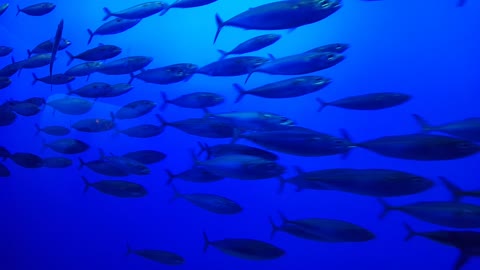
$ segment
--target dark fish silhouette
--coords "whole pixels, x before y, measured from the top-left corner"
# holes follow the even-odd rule
[[[63,18],[58,25],[57,28],[56,34],[54,40],[51,57],[50,61],[50,65],[49,69],[50,73],[50,80],[52,80],[53,64],[54,66],[55,57],[57,53],[61,39],[62,39],[62,34],[64,26],[64,23]],[[51,84],[51,92],[53,88],[53,84]]]

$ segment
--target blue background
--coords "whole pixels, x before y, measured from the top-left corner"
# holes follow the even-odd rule
[[[401,222],[407,222],[418,231],[441,229],[397,212],[391,213],[383,220],[377,220],[382,208],[375,199],[338,192],[304,191],[297,193],[290,184],[282,194],[276,194],[279,182],[275,179],[256,181],[227,180],[208,184],[190,183],[174,180],[180,192],[206,192],[219,194],[240,202],[245,212],[234,216],[219,216],[195,207],[184,200],[168,203],[174,192],[166,184],[166,167],[176,173],[188,169],[192,164],[188,149],[196,148],[196,142],[225,143],[229,140],[211,140],[195,137],[167,127],[162,135],[148,139],[136,139],[112,133],[88,134],[72,131],[71,136],[88,142],[92,148],[81,156],[85,161],[98,158],[97,148],[118,154],[141,149],[154,149],[167,153],[166,160],[152,166],[152,175],[128,178],[144,185],[151,193],[143,199],[124,200],[104,195],[92,189],[84,195],[81,175],[92,181],[107,179],[86,169],[78,170],[78,163],[67,169],[23,169],[9,160],[3,163],[12,170],[12,177],[0,180],[0,269],[163,269],[172,268],[134,256],[126,257],[126,241],[134,248],[155,248],[173,251],[185,257],[186,263],[177,269],[451,269],[458,254],[457,250],[419,237],[404,243],[405,231]],[[387,135],[412,133],[420,130],[410,114],[416,113],[437,124],[479,115],[478,71],[480,59],[478,17],[480,6],[479,1],[469,1],[465,7],[457,9],[455,0],[393,1],[370,2],[347,0],[339,11],[323,21],[290,31],[255,31],[224,27],[216,44],[211,45],[216,29],[214,16],[217,12],[225,20],[249,8],[269,2],[260,0],[250,1],[221,0],[208,6],[189,9],[172,9],[163,17],[151,16],[126,32],[109,36],[95,36],[91,45],[87,47],[87,28],[94,30],[102,24],[104,5],[115,11],[137,5],[140,1],[58,1],[56,9],[43,17],[15,16],[16,3],[23,7],[38,1],[11,1],[9,9],[0,18],[0,44],[14,47],[13,55],[18,61],[27,58],[26,50],[53,36],[60,20],[65,19],[64,37],[72,41],[69,51],[77,54],[100,43],[113,44],[124,48],[120,57],[139,55],[151,56],[155,59],[148,68],[180,63],[193,63],[202,66],[218,59],[217,49],[230,50],[240,42],[260,34],[277,33],[283,36],[276,44],[250,55],[283,57],[329,43],[339,42],[351,44],[343,63],[315,74],[333,79],[332,84],[319,92],[298,98],[275,100],[246,96],[239,104],[233,104],[236,94],[231,83],[243,83],[245,77],[210,77],[198,74],[186,83],[154,86],[135,79],[133,90],[124,96],[98,100],[92,111],[83,116],[66,116],[47,107],[35,117],[20,117],[13,125],[0,128],[1,143],[12,152],[32,152],[44,157],[59,156],[51,150],[42,148],[42,140],[55,140],[47,135],[35,136],[34,124],[62,124],[68,126],[78,119],[99,116],[104,117],[130,101],[147,98],[161,103],[160,92],[164,90],[169,98],[196,91],[212,91],[226,96],[226,104],[213,108],[212,112],[259,110],[283,114],[297,121],[299,125],[336,135],[344,127],[356,142]],[[374,241],[351,244],[333,244],[307,241],[279,232],[271,242],[287,251],[285,256],[277,260],[260,262],[248,261],[228,256],[213,248],[203,253],[202,230],[206,230],[211,240],[227,237],[246,237],[269,241],[270,227],[267,217],[272,216],[279,222],[277,210],[283,211],[289,218],[323,217],[347,220],[372,230],[378,236]],[[342,167],[399,169],[427,177],[437,181],[436,187],[426,193],[389,200],[394,205],[419,201],[448,199],[449,195],[436,176],[445,176],[467,190],[478,186],[480,156],[451,161],[419,162],[388,158],[360,149],[354,149],[345,161],[338,156],[307,158],[281,155],[280,163],[289,167],[288,175],[295,175],[292,166],[299,165],[306,170]],[[316,96],[328,101],[348,96],[377,91],[397,91],[411,94],[414,98],[403,106],[372,112],[351,111],[329,106],[317,114]],[[55,86],[52,94],[49,86],[40,82],[32,86],[31,70],[23,70],[20,76],[14,75],[12,85],[0,92],[0,101],[66,93],[66,86]],[[168,121],[200,116],[203,112],[170,106],[161,115]],[[290,77],[255,73],[246,85],[247,89]],[[125,128],[141,123],[158,123],[153,113],[138,119],[118,121],[119,128]],[[91,76],[90,82],[99,81],[110,83],[128,82],[130,76],[106,76],[98,73]],[[58,54],[54,69],[56,73],[65,71],[68,58],[63,50]],[[474,258],[462,269],[471,270],[480,268],[480,259]],[[85,78],[77,78],[71,85],[76,88],[86,85]],[[33,70],[40,76],[48,75],[48,67]],[[2,57],[0,67],[9,64],[9,57]]]

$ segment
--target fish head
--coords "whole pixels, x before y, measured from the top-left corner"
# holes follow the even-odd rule
[[[335,11],[341,8],[342,6],[342,1],[340,0],[305,0],[301,2],[303,2],[313,6],[314,9],[317,10],[330,10]]]
[[[345,58],[345,56],[341,54],[337,53],[329,52],[331,53],[326,53],[322,55],[324,61],[328,63],[332,66],[344,60]]]
[[[345,43],[335,43],[334,45],[333,43],[333,48],[335,52],[340,53],[344,52],[345,51],[350,48],[350,45]]]
[[[287,117],[275,114],[266,113],[262,113],[262,115],[261,115],[263,119],[274,125],[285,126],[295,126],[295,122],[291,119],[287,118]]]
[[[332,80],[328,78],[317,76],[313,77],[312,76],[310,84],[316,89],[322,88],[328,85],[332,82]]]
[[[476,153],[480,151],[480,145],[477,144],[473,142],[464,140],[466,141],[462,141],[456,142],[455,146],[456,150],[460,152],[461,153],[468,154],[472,154]]]

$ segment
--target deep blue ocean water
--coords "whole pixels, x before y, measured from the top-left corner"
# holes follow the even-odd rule
[[[404,243],[406,232],[402,224],[406,222],[419,231],[443,229],[394,211],[380,221],[381,206],[375,198],[331,191],[297,191],[288,183],[282,194],[276,194],[280,182],[275,179],[252,181],[228,179],[213,183],[199,184],[174,180],[175,186],[182,192],[205,192],[220,194],[238,202],[245,209],[241,214],[230,216],[217,215],[196,207],[184,200],[170,201],[174,193],[166,183],[165,168],[177,173],[192,167],[191,149],[198,150],[197,142],[228,143],[230,139],[208,139],[192,136],[168,126],[160,136],[147,139],[135,139],[109,132],[90,134],[73,131],[69,137],[81,139],[91,146],[89,151],[72,157],[75,166],[65,169],[25,169],[8,160],[3,162],[11,171],[11,176],[0,180],[0,269],[9,270],[37,269],[219,269],[451,269],[460,251],[419,237]],[[92,111],[82,116],[67,116],[45,107],[40,114],[30,117],[19,116],[14,124],[0,128],[1,144],[13,152],[29,152],[45,157],[61,155],[42,147],[42,142],[55,139],[44,134],[36,136],[34,125],[59,124],[69,126],[76,120],[91,117],[107,117],[110,112],[133,100],[148,99],[161,103],[160,91],[165,92],[171,98],[196,91],[209,91],[225,95],[226,103],[212,108],[210,112],[249,111],[264,111],[286,115],[302,126],[339,136],[341,127],[346,129],[354,142],[383,136],[413,133],[421,130],[410,114],[417,113],[432,123],[438,124],[479,115],[479,18],[480,2],[471,0],[463,7],[456,7],[455,0],[398,1],[390,0],[370,2],[355,0],[344,0],[343,7],[325,20],[293,30],[263,31],[224,27],[216,43],[212,44],[216,29],[214,14],[227,19],[252,7],[271,2],[263,0],[245,1],[221,0],[206,6],[188,9],[172,9],[165,15],[147,17],[129,31],[109,36],[95,36],[89,47],[87,28],[94,30],[102,24],[103,6],[115,11],[135,5],[141,1],[57,1],[55,10],[41,18],[22,14],[15,16],[17,4],[24,7],[37,1],[10,1],[10,7],[0,18],[0,45],[12,46],[15,60],[26,59],[26,50],[54,36],[57,25],[62,18],[65,22],[63,36],[73,42],[68,51],[79,53],[100,43],[117,45],[124,50],[119,57],[142,55],[155,58],[148,68],[180,63],[193,63],[202,66],[219,59],[217,49],[230,50],[239,43],[254,36],[269,33],[281,34],[282,38],[271,46],[248,55],[280,57],[302,52],[321,45],[338,42],[350,44],[351,48],[345,52],[346,60],[333,67],[313,74],[331,78],[334,82],[319,92],[291,99],[265,99],[248,95],[235,105],[236,92],[232,86],[233,82],[243,84],[245,77],[211,77],[196,73],[188,82],[159,86],[135,79],[132,91],[120,97],[97,100]],[[353,149],[346,160],[337,156],[311,157],[282,156],[278,162],[288,167],[287,176],[294,175],[293,165],[308,170],[345,167],[398,169],[433,179],[437,186],[424,193],[387,200],[395,205],[425,200],[449,200],[449,193],[436,177],[443,175],[465,189],[479,188],[479,155],[451,161],[413,161],[385,157],[363,149]],[[79,171],[77,156],[89,161],[98,158],[98,148],[117,155],[140,149],[154,149],[168,154],[164,161],[150,166],[151,175],[122,178],[145,185],[149,195],[140,199],[122,199],[109,196],[92,189],[85,193],[81,175],[92,181],[108,179],[85,168]],[[320,217],[347,220],[375,232],[376,239],[363,243],[322,243],[296,238],[281,231],[270,241],[269,215],[279,222],[278,210],[292,218]],[[252,238],[269,242],[285,250],[285,256],[272,261],[248,261],[226,255],[211,246],[204,254],[202,231],[206,231],[211,240],[233,237]],[[329,107],[318,113],[316,96],[328,101],[351,95],[363,94],[377,91],[396,91],[412,95],[412,100],[398,107],[377,111],[358,111]],[[12,84],[0,92],[0,101],[66,93],[66,86],[50,86],[40,82],[32,86],[31,70],[25,70],[12,76]],[[143,123],[158,123],[154,114],[159,113],[168,121],[203,116],[203,111],[169,105],[164,112],[155,111],[136,120],[118,120],[118,127],[124,128]],[[133,255],[125,256],[127,241],[134,248],[147,248],[168,250],[182,255],[186,262],[180,266],[167,266]],[[248,89],[292,76],[270,75],[257,73],[244,86]],[[97,73],[91,76],[89,82],[100,81],[111,83],[129,82],[129,75],[108,76]],[[62,50],[57,56],[54,68],[55,74],[65,71],[68,58]],[[480,268],[480,259],[474,258],[462,269],[471,270]],[[78,78],[71,84],[75,89],[86,84],[85,78]],[[48,66],[33,70],[40,76],[48,76]],[[1,57],[0,66],[10,64],[10,57]],[[479,203],[478,199],[465,199],[466,202]]]

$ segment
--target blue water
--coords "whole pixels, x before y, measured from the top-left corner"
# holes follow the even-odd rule
[[[8,160],[3,163],[12,171],[11,177],[0,180],[0,270],[42,269],[212,269],[451,269],[459,253],[456,249],[419,237],[404,243],[405,230],[402,225],[405,221],[418,231],[443,229],[395,211],[380,221],[381,205],[373,198],[338,192],[308,190],[298,192],[289,184],[281,195],[276,193],[279,183],[276,179],[253,181],[227,179],[216,183],[198,184],[174,180],[180,192],[205,192],[223,195],[241,204],[244,210],[240,215],[220,216],[196,207],[184,200],[169,202],[174,193],[166,183],[165,168],[177,173],[192,167],[190,149],[197,149],[197,142],[226,143],[228,139],[203,139],[168,127],[160,136],[147,139],[134,139],[111,132],[88,134],[72,131],[71,136],[91,144],[91,150],[80,155],[85,160],[98,159],[98,148],[118,155],[141,149],[154,149],[168,154],[166,160],[151,166],[151,175],[125,178],[145,186],[150,194],[143,199],[121,199],[105,195],[93,189],[83,194],[82,175],[93,181],[108,179],[87,169],[78,170],[77,156],[73,156],[75,165],[66,169],[25,169]],[[151,16],[126,32],[109,36],[95,36],[91,45],[87,47],[87,27],[93,30],[102,24],[104,5],[115,11],[135,5],[141,1],[58,1],[56,9],[43,17],[15,16],[17,3],[24,7],[37,1],[10,1],[10,7],[0,18],[0,44],[14,47],[13,57],[18,60],[27,58],[26,50],[54,36],[59,20],[65,20],[64,37],[72,41],[69,51],[77,54],[100,43],[113,44],[123,48],[122,57],[138,55],[154,57],[148,69],[179,63],[193,63],[202,66],[218,59],[217,49],[230,50],[239,43],[254,36],[269,33],[281,33],[282,39],[270,47],[248,55],[266,56],[269,52],[277,57],[298,53],[329,43],[339,42],[351,44],[343,63],[313,74],[332,78],[332,84],[319,92],[291,99],[264,99],[248,95],[238,104],[233,103],[236,93],[231,84],[244,82],[245,77],[209,77],[198,73],[186,83],[156,85],[134,80],[134,90],[123,96],[96,101],[93,110],[84,116],[66,116],[47,107],[34,117],[19,117],[13,125],[0,128],[1,144],[13,152],[30,152],[46,157],[61,155],[42,147],[42,141],[56,139],[47,135],[35,136],[34,125],[61,124],[68,126],[80,118],[108,117],[108,113],[131,101],[145,98],[161,103],[160,90],[171,98],[196,91],[210,91],[224,95],[227,101],[211,112],[259,110],[282,114],[297,121],[299,125],[335,135],[344,127],[355,142],[382,136],[413,133],[420,130],[410,114],[416,113],[437,124],[479,115],[478,73],[480,60],[478,18],[480,2],[470,1],[459,9],[455,0],[396,1],[390,0],[372,2],[345,0],[343,8],[325,20],[290,31],[258,31],[224,27],[216,44],[211,45],[216,29],[214,15],[227,19],[249,8],[270,2],[265,0],[247,1],[220,0],[207,6],[188,9],[172,9],[163,17]],[[346,160],[338,156],[307,158],[281,155],[280,163],[288,167],[287,176],[294,175],[293,165],[309,170],[343,167],[396,169],[418,174],[436,181],[438,185],[425,193],[387,200],[395,205],[425,200],[448,200],[449,194],[436,177],[445,176],[466,189],[478,188],[480,155],[451,161],[418,162],[384,157],[363,149],[354,149]],[[308,241],[280,232],[270,241],[269,215],[279,222],[277,211],[282,211],[290,218],[316,217],[341,219],[363,226],[376,234],[376,239],[365,243],[336,244]],[[233,237],[253,238],[269,242],[286,250],[286,256],[270,261],[248,261],[229,256],[212,247],[202,253],[204,229],[211,240]],[[396,91],[413,95],[413,100],[400,106],[380,111],[363,112],[330,107],[318,114],[316,96],[328,101],[351,95],[363,94],[377,91]],[[50,86],[42,83],[31,86],[31,70],[23,70],[19,76],[12,76],[12,85],[0,92],[0,101],[66,93],[66,86],[55,86],[50,93]],[[172,267],[159,264],[134,255],[126,256],[126,241],[133,247],[170,250],[185,257],[185,265]],[[202,116],[202,111],[182,108],[171,105],[161,115],[169,121]],[[246,85],[247,89],[290,77],[255,73]],[[142,123],[157,124],[154,112],[138,119],[117,121],[121,129]],[[128,82],[129,75],[109,76],[96,73],[88,80],[111,83]],[[54,68],[56,74],[65,71],[68,58],[63,51],[58,53]],[[480,259],[474,258],[462,269],[471,270],[480,268]],[[78,78],[71,84],[75,89],[86,84],[85,78]],[[39,76],[48,76],[48,66],[34,70]],[[0,67],[10,63],[9,57],[2,57]],[[478,199],[465,199],[478,204]]]

